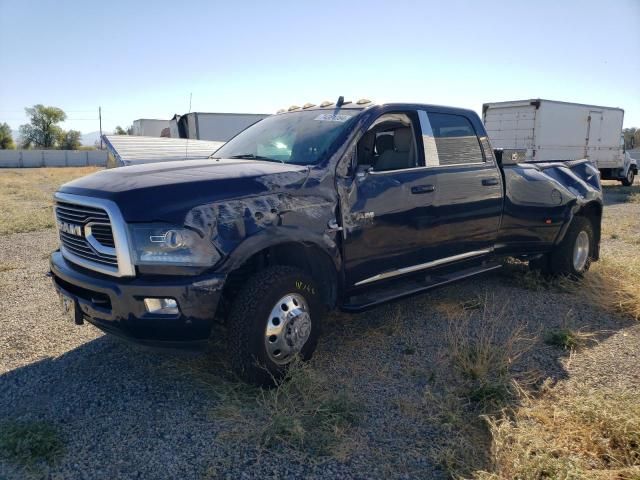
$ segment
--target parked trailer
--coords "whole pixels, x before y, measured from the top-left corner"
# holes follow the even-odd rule
[[[163,130],[169,128],[170,124],[170,120],[152,119],[138,119],[133,121],[133,130],[132,135],[138,136],[155,137],[161,137]]]
[[[529,100],[485,103],[483,107],[483,120],[493,146],[520,161],[547,161],[589,159],[600,171],[602,179],[620,180],[625,185],[631,185],[638,170],[638,162],[625,152],[622,134],[624,111],[619,108],[615,108],[538,99]]]
[[[225,142],[229,140],[237,134],[251,125],[269,116],[268,114],[223,113],[213,113],[194,112],[182,115],[175,115],[170,121],[170,133],[172,138],[185,138]]]

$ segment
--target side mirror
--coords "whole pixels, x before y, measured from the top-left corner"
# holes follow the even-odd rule
[[[356,179],[360,181],[364,180],[374,168],[370,165],[358,165],[356,171]]]

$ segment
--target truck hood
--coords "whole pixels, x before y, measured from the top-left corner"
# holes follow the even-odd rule
[[[125,220],[129,222],[146,222],[159,221],[175,223],[182,222],[187,211],[196,206],[222,200],[277,192],[283,189],[291,189],[303,184],[309,173],[308,167],[264,161],[220,159],[177,161],[130,166],[101,171],[65,184],[58,190],[63,193],[104,198],[114,201],[119,207]]]

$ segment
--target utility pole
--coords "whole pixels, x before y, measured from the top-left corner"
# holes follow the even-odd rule
[[[99,106],[99,121],[100,139],[100,148],[102,151],[103,147],[102,131],[101,112],[101,106]]]

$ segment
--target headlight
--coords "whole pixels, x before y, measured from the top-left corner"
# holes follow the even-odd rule
[[[129,226],[132,242],[134,260],[137,265],[169,265],[192,266],[211,266],[217,262],[220,257],[217,251],[208,238],[203,238],[195,231],[179,227],[152,224],[142,225],[133,224]]]

